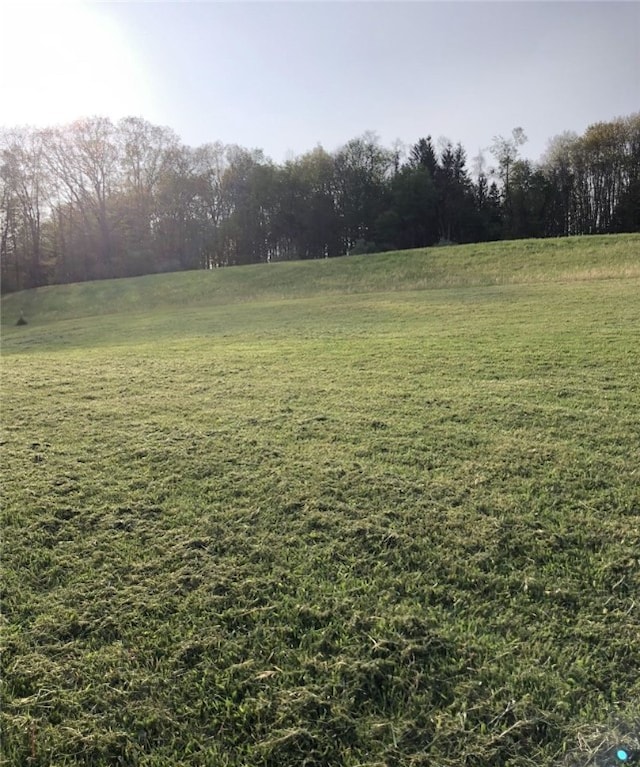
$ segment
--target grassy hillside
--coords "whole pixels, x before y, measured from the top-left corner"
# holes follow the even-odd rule
[[[198,307],[212,307],[250,301],[266,301],[345,294],[536,283],[554,281],[599,279],[640,276],[640,235],[618,235],[490,243],[356,256],[318,261],[287,262],[202,272],[198,271],[50,287],[7,296],[2,301],[2,324],[6,327],[16,322],[22,308],[32,321],[42,324],[62,319],[129,314],[148,310],[166,312],[174,308],[180,311]]]
[[[640,236],[483,245],[172,275],[50,288],[3,299],[3,583],[2,765],[248,766],[585,765],[615,743],[640,744],[640,492],[638,479],[640,276]],[[22,307],[30,324],[14,327]]]

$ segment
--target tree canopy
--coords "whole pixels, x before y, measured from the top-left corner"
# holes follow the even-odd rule
[[[57,283],[281,260],[331,257],[356,252],[420,247],[443,243],[640,230],[640,113],[590,126],[582,136],[566,133],[551,139],[546,155],[537,163],[518,158],[526,137],[522,128],[514,129],[510,138],[496,136],[490,149],[498,167],[486,172],[483,157],[474,159],[475,173],[470,172],[464,147],[446,140],[435,149],[430,135],[420,138],[403,155],[398,145],[386,149],[370,131],[330,153],[320,146],[279,166],[256,149],[212,143],[194,148],[184,145],[173,131],[133,116],[115,123],[104,117],[87,118],[56,129],[12,128],[0,129],[0,249],[2,289],[7,292]]]

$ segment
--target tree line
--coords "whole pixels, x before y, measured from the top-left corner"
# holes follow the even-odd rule
[[[184,145],[172,130],[133,116],[115,123],[104,117],[84,119],[62,127],[0,129],[0,254],[2,290],[6,292],[52,284],[180,270],[295,259],[325,258],[348,254],[466,242],[640,230],[640,117],[640,113],[590,126],[582,136],[568,132],[551,140],[546,154],[537,164],[519,156],[526,137],[519,127],[508,137],[496,136],[489,150],[492,168],[482,154],[472,160],[472,170],[462,144],[422,137],[411,147],[383,147],[373,132],[353,139],[332,153],[319,147],[278,165],[260,151],[216,142],[194,148]]]

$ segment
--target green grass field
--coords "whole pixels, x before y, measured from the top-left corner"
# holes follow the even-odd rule
[[[357,767],[584,765],[616,741],[640,746],[640,235],[502,243],[188,273],[47,288],[4,297],[2,309],[2,609],[2,765],[21,766]],[[23,309],[29,325],[14,326]]]

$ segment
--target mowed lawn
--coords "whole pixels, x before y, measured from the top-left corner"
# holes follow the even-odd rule
[[[640,744],[640,235],[487,245],[172,275],[44,289],[3,299],[2,422],[2,765],[31,766],[326,766],[582,765],[617,742]],[[22,308],[29,325],[14,327]]]

